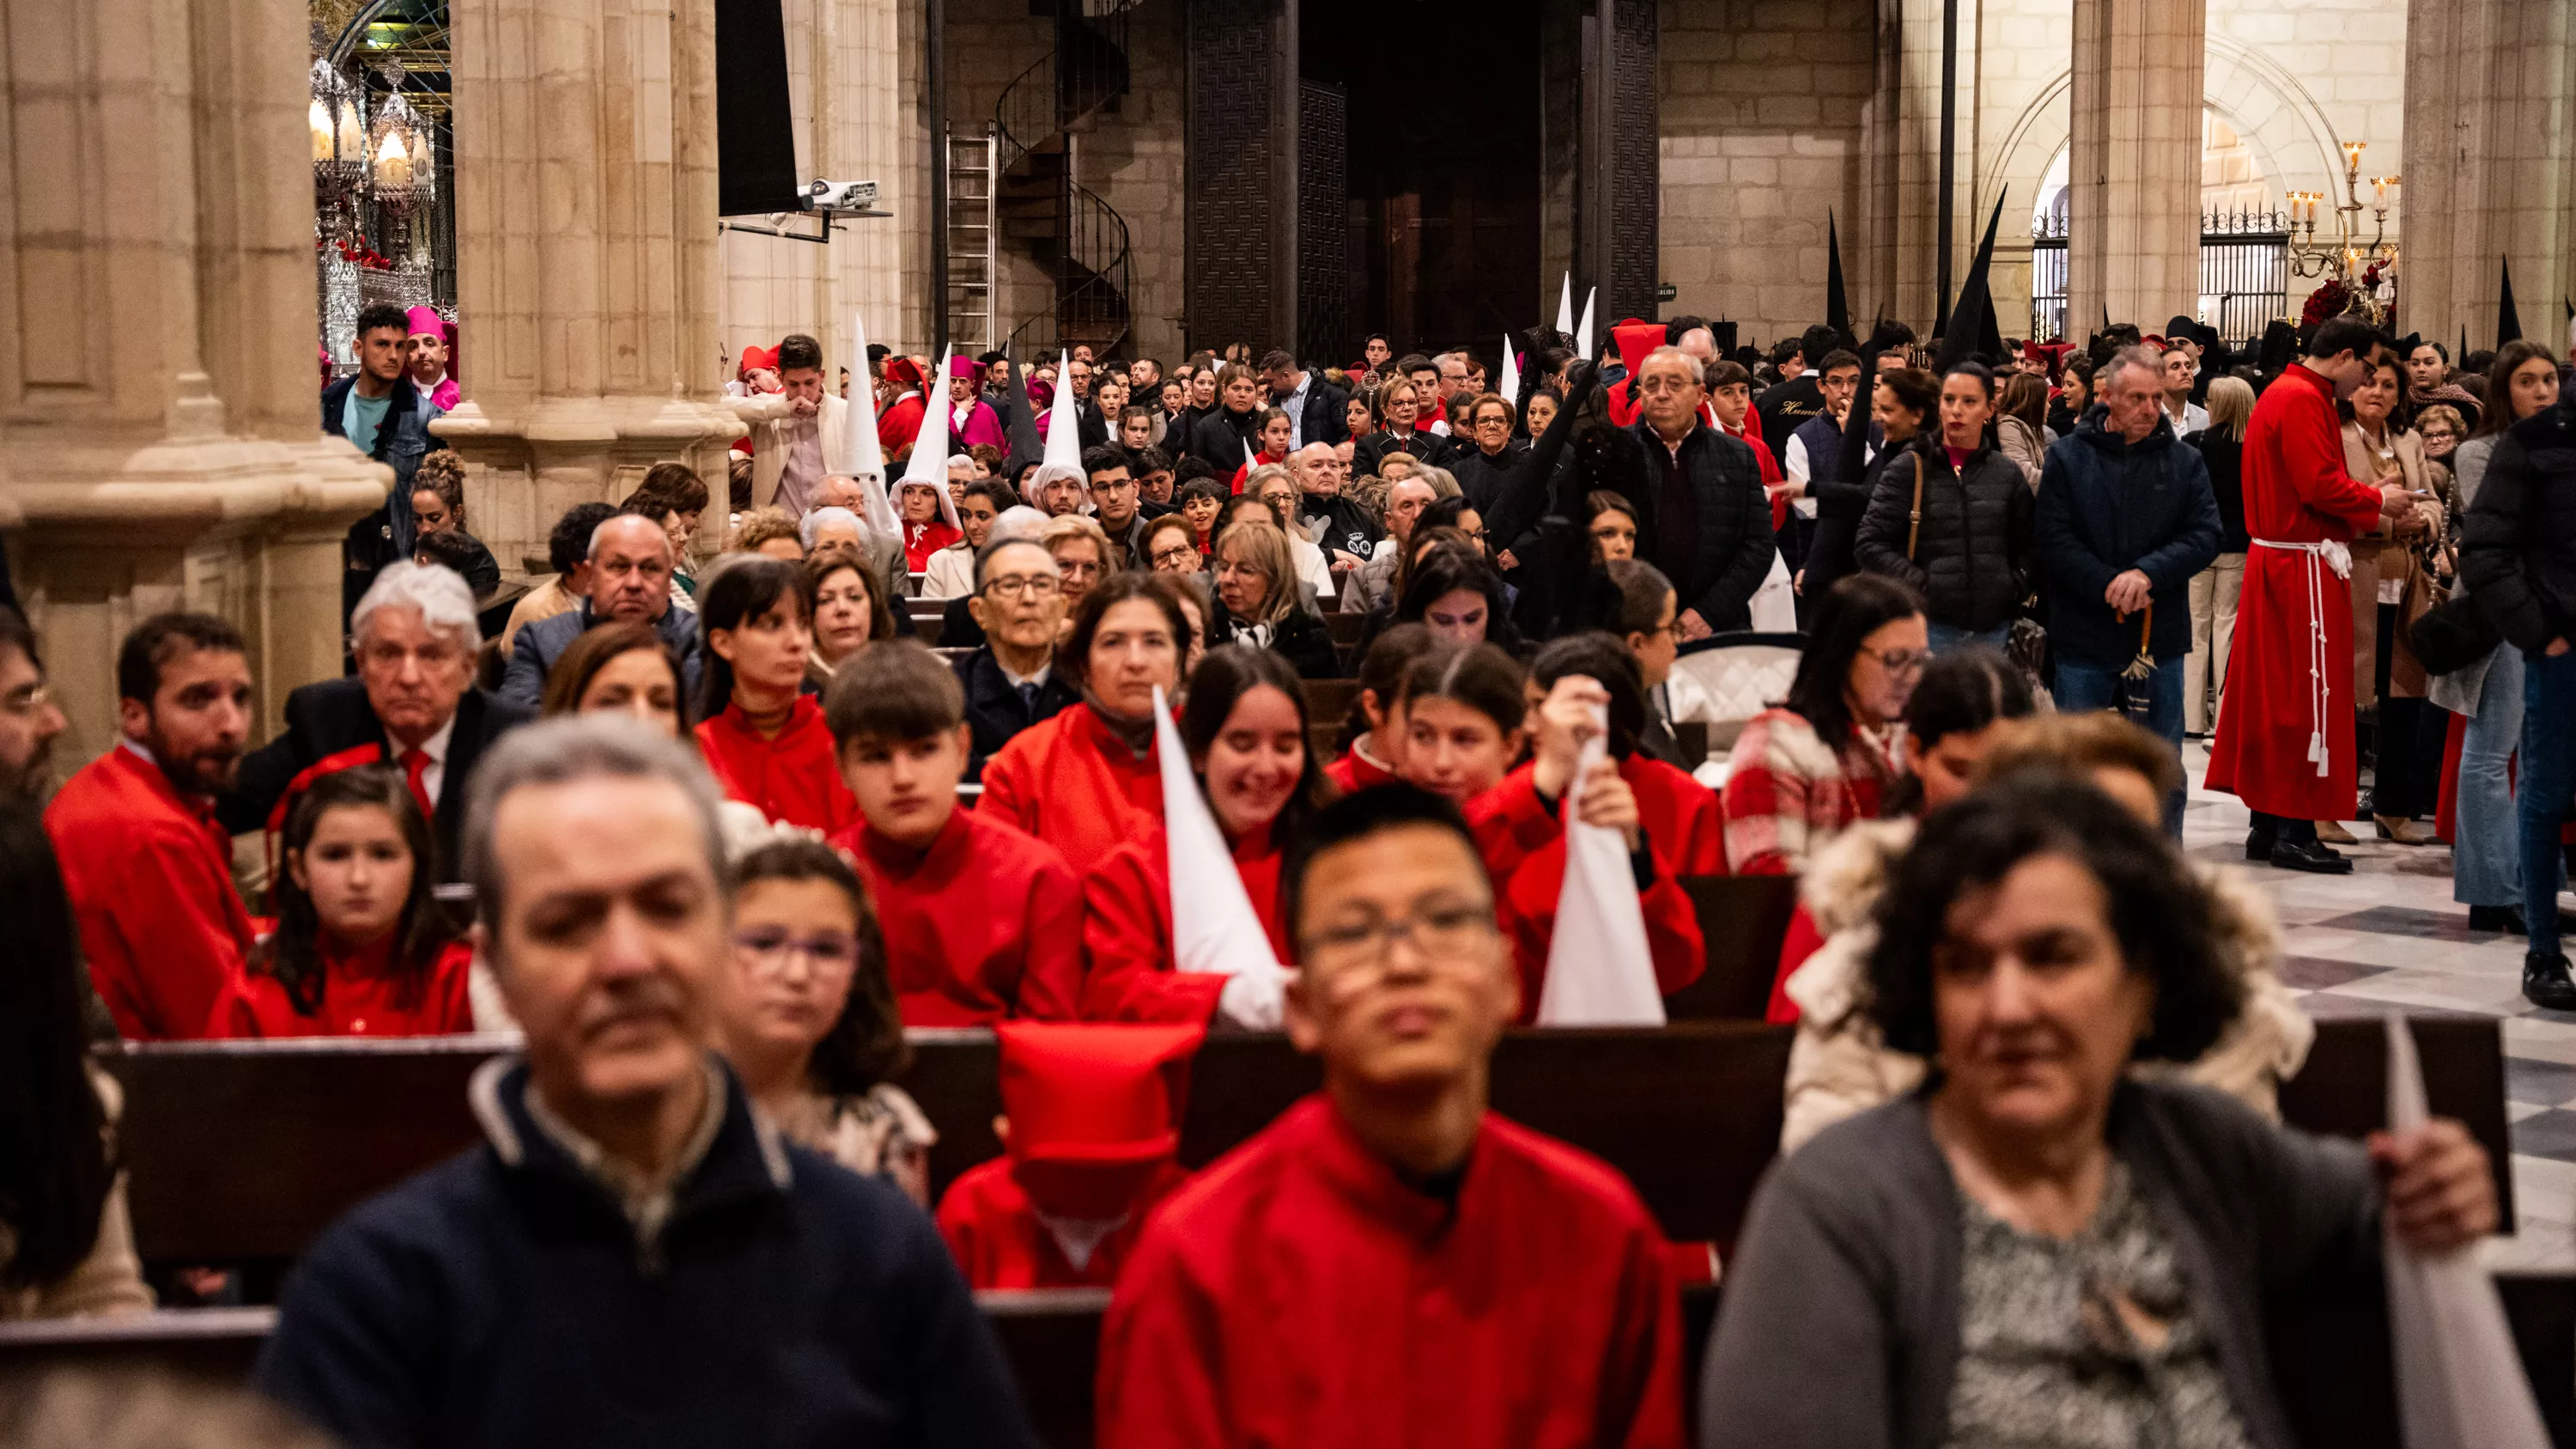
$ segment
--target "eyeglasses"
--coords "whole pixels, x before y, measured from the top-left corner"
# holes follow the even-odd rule
[[[1316,966],[1331,971],[1371,964],[1381,969],[1391,961],[1396,942],[1405,940],[1425,962],[1444,965],[1466,960],[1497,933],[1490,900],[1435,907],[1393,920],[1357,921],[1320,930],[1304,938],[1301,944],[1308,960]]]
[[[1180,544],[1157,550],[1151,556],[1151,561],[1158,565],[1169,565],[1196,560],[1197,550],[1190,545]]]
[[[1932,655],[1930,651],[1903,649],[1883,651],[1864,648],[1859,651],[1861,655],[1874,659],[1881,667],[1891,673],[1900,675],[1918,673],[1925,667]]]
[[[1062,585],[1059,577],[1052,575],[1013,575],[988,580],[984,588],[987,593],[1005,597],[1029,596],[1041,599],[1053,597],[1061,592]]]
[[[738,955],[759,974],[772,975],[783,972],[794,958],[802,954],[817,970],[839,973],[854,971],[858,961],[859,948],[856,938],[844,933],[824,932],[800,938],[781,928],[758,928],[737,933],[734,940]]]

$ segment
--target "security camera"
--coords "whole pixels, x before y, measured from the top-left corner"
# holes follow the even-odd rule
[[[879,187],[876,181],[855,181],[845,182],[817,179],[808,185],[808,210],[851,213],[874,210],[878,199]]]

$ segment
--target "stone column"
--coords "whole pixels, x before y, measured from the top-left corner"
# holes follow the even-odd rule
[[[655,461],[688,461],[721,501],[725,483],[721,444],[741,431],[722,401],[718,335],[713,8],[615,0],[458,0],[451,6],[460,330],[471,359],[471,388],[458,408],[433,426],[469,464],[469,514],[506,570],[542,551],[550,524],[575,503],[621,498]],[[721,542],[719,513],[699,537]]]
[[[265,723],[277,725],[287,690],[341,672],[337,630],[341,535],[384,497],[391,473],[319,430],[311,169],[305,127],[308,15],[299,0],[0,0],[0,508],[18,591],[39,634],[72,727],[60,757],[73,764],[109,746],[115,735],[114,653],[139,618],[174,607],[213,611],[238,623],[249,640]]]
[[[2198,315],[2199,206],[2207,0],[2075,0],[2070,107],[2068,337],[2079,339],[2099,329],[2104,315],[2154,331],[2173,315]]]
[[[2406,233],[2400,268],[2397,327],[2455,347],[2464,326],[2473,349],[2494,345],[2501,257],[2510,255],[2524,335],[2563,356],[2570,342],[2561,299],[2576,290],[2576,144],[2565,119],[2576,100],[2576,6],[2565,0],[2450,0],[2446,4],[2410,6],[2406,47],[2403,181]]]

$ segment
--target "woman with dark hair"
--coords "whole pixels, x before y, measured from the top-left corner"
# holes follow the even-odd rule
[[[1855,536],[1855,560],[1867,571],[1900,581],[1923,595],[1932,649],[1939,651],[1973,642],[2001,650],[2029,586],[2033,541],[2033,490],[2018,467],[1993,446],[1994,377],[1981,363],[1955,364],[1941,380],[1939,433],[1917,444],[1905,460],[1882,471]]]
[[[1592,562],[1603,565],[1616,560],[1633,560],[1636,555],[1638,524],[1635,508],[1621,495],[1605,491],[1594,491],[1585,497],[1585,529],[1592,542]]]
[[[1231,478],[1257,444],[1263,419],[1261,401],[1264,390],[1258,374],[1245,365],[1229,364],[1215,372],[1208,386],[1209,403],[1198,404],[1203,410],[1181,437],[1186,452],[1205,461],[1222,478]]]
[[[393,1037],[465,1033],[475,1029],[469,991],[472,948],[459,939],[432,897],[437,871],[430,828],[400,773],[377,765],[322,774],[296,798],[288,813],[272,888],[278,924],[218,997],[205,1034],[214,1038],[345,1036]]]
[[[1784,1449],[1861,1444],[2291,1444],[2291,1427],[2264,1365],[2267,1299],[2379,1291],[2385,1238],[2424,1256],[2464,1249],[2495,1226],[2496,1205],[2487,1155],[2455,1121],[2354,1145],[2283,1129],[2220,1093],[2137,1077],[2132,1068],[2194,1061],[2222,1039],[2246,995],[2225,938],[2224,905],[2154,825],[2086,781],[2039,774],[1982,788],[1928,820],[1879,904],[1861,1011],[1889,1048],[1942,1065],[1917,1091],[1828,1129],[1782,1160],[1758,1191],[1735,1257],[1701,1381],[1702,1442]]]
[[[1392,622],[1425,624],[1440,641],[1459,644],[1490,642],[1518,656],[1527,648],[1511,619],[1504,584],[1485,560],[1450,547],[1423,555],[1396,601]]]
[[[872,644],[894,637],[893,615],[862,558],[853,550],[838,544],[817,549],[804,563],[814,604],[812,639],[802,687],[807,694],[822,694],[836,668]]]
[[[1397,780],[1403,747],[1402,715],[1404,679],[1413,662],[1437,645],[1428,628],[1417,623],[1389,627],[1363,652],[1357,675],[1358,688],[1340,738],[1342,753],[1324,772],[1340,794]]]
[[[1229,528],[1218,542],[1213,572],[1216,607],[1206,629],[1211,638],[1274,651],[1287,660],[1301,677],[1314,679],[1337,678],[1341,670],[1333,644],[1320,619],[1300,607],[1295,573],[1286,535],[1265,519],[1248,519]]]
[[[1874,818],[1901,771],[1904,708],[1930,657],[1921,600],[1903,584],[1873,575],[1853,575],[1837,583],[1815,609],[1810,637],[1786,699],[1747,722],[1731,756],[1722,797],[1729,867],[1734,874],[1800,874],[1821,847],[1855,821]]]
[[[839,852],[817,839],[781,832],[739,854],[729,870],[733,907],[733,976],[718,1025],[720,1044],[752,1101],[783,1134],[861,1175],[882,1178],[928,1208],[928,1152],[937,1135],[912,1099],[891,1083],[909,1061],[889,976],[886,949],[871,902],[855,871]]]
[[[2015,372],[2001,382],[1996,401],[1995,427],[1998,449],[2021,470],[2030,487],[2037,488],[2049,442],[2045,432],[2045,412],[2049,388],[2040,375]]]
[[[1808,489],[1817,507],[1817,527],[1797,581],[1800,592],[1811,600],[1821,599],[1837,581],[1855,571],[1854,547],[1857,531],[1880,479],[1891,462],[1905,456],[1939,406],[1939,384],[1926,373],[1909,367],[1881,372],[1872,386],[1869,408],[1870,425],[1875,427],[1880,441],[1859,468],[1857,484],[1838,477],[1812,478]],[[1847,430],[1842,448],[1868,448],[1869,432],[1857,425]],[[1835,473],[1847,473],[1839,458]]]
[[[682,685],[682,668],[675,654],[650,625],[631,621],[601,623],[578,636],[549,671],[540,711],[544,717],[604,710],[630,714],[649,726],[676,739],[688,734],[689,711]]]
[[[857,807],[840,773],[833,743],[820,703],[803,689],[812,639],[815,582],[801,563],[753,557],[730,563],[708,583],[700,610],[706,658],[696,740],[712,774],[727,797],[756,807],[770,820],[831,834],[857,820]]]
[[[122,1102],[116,1082],[90,1063],[88,1015],[93,1000],[78,945],[74,917],[53,850],[36,811],[0,805],[0,917],[9,923],[12,946],[0,959],[0,1321],[146,1311],[154,1305],[134,1251],[121,1177],[113,1160],[110,1133]]]
[[[1179,692],[1183,661],[1194,633],[1180,600],[1194,587],[1177,576],[1151,571],[1120,571],[1089,589],[1053,664],[1081,692],[1081,701],[1011,737],[986,764],[979,810],[1055,846],[1076,865],[1096,861],[1143,830],[1159,825],[1163,809],[1152,696],[1158,687],[1168,699]]]
[[[1196,669],[1176,724],[1200,789],[1279,961],[1292,959],[1278,905],[1284,845],[1308,814],[1329,799],[1328,787],[1309,747],[1308,718],[1300,679],[1279,655],[1237,644],[1211,649]],[[1135,834],[1084,875],[1084,942],[1090,966],[1082,1001],[1086,1020],[1202,1022],[1218,1017],[1246,1026],[1266,1025],[1248,1001],[1239,1006],[1226,995],[1232,976],[1177,971],[1173,958],[1170,844],[1159,822]]]

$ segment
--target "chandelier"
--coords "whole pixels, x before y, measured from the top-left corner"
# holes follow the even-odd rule
[[[326,55],[311,67],[308,120],[314,176],[320,314],[325,345],[344,368],[355,363],[349,348],[358,309],[372,302],[389,302],[406,307],[433,301],[432,210],[437,188],[433,122],[403,93],[403,76],[388,70],[374,87],[367,72],[335,65]]]
[[[2366,205],[2360,196],[2361,160],[2367,142],[2349,141],[2342,144],[2346,165],[2344,198],[2332,206],[2333,231],[2322,241],[2317,234],[2320,207],[2331,198],[2323,192],[2290,192],[2290,265],[2293,276],[2325,278],[2326,289],[2340,285],[2345,304],[2337,310],[2364,313],[2375,325],[2384,324],[2395,297],[2395,274],[2399,260],[2399,246],[2386,238],[2385,229],[2391,195],[2401,183],[2396,175],[2368,177],[2374,196]],[[2362,241],[2361,220],[2364,210],[2372,212],[2374,226],[2367,242]]]
[[[361,205],[369,171],[363,92],[355,82],[325,61],[317,60],[310,74],[311,101],[308,116],[314,173],[317,233],[323,242],[345,241],[362,234]]]

